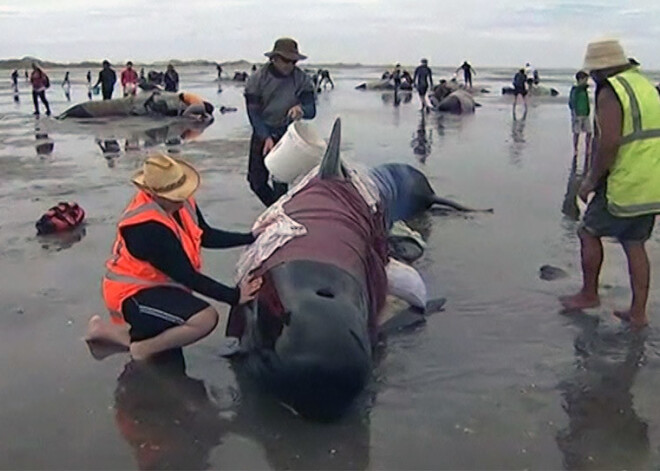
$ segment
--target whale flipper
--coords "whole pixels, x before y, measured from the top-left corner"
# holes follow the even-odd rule
[[[485,209],[476,209],[467,207],[459,203],[449,199],[433,195],[432,204],[435,204],[448,207],[458,211],[465,212],[493,212],[493,208]]]
[[[326,151],[320,166],[319,173],[319,177],[322,179],[339,178],[344,179],[344,176],[342,171],[340,153],[341,135],[341,122],[340,118],[337,118],[334,123],[330,137],[327,146]]]
[[[446,298],[438,298],[427,301],[425,309],[414,306],[410,306],[404,309],[395,312],[383,319],[379,326],[379,332],[384,335],[390,335],[406,331],[412,330],[426,323],[426,318],[428,315],[443,311],[444,306],[446,302]]]

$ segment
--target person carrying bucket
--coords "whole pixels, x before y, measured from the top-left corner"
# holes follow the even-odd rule
[[[307,74],[295,65],[297,61],[307,58],[298,52],[298,43],[289,37],[276,40],[272,51],[265,53],[270,61],[249,77],[245,90],[245,94],[248,116],[253,129],[248,166],[248,181],[252,190],[266,206],[270,206],[288,190],[287,183],[273,182],[273,188],[268,184],[269,172],[264,163],[265,157],[286,132],[288,124],[301,119],[313,119],[316,114],[313,83]]]

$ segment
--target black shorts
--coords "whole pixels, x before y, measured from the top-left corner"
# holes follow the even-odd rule
[[[207,302],[182,289],[170,287],[156,287],[142,290],[124,301],[122,305],[122,314],[130,326],[130,336],[132,341],[138,341],[153,337],[170,328],[184,324],[190,317],[210,306]]]
[[[425,96],[428,90],[427,87],[419,87],[419,85],[417,89],[420,96]]]
[[[583,217],[581,227],[590,234],[596,237],[613,237],[617,239],[621,242],[644,242],[650,238],[654,226],[655,214],[632,217],[618,217],[611,214],[607,208],[606,189],[606,185],[600,185],[596,190],[594,196],[590,202]]]
[[[514,97],[518,95],[522,95],[524,98],[527,94],[527,90],[523,87],[514,87]]]

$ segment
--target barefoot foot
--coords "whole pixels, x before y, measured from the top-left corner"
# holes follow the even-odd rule
[[[559,298],[560,302],[566,309],[571,310],[579,310],[597,307],[601,304],[598,296],[588,295],[580,292],[576,294],[568,296],[563,296]]]
[[[631,320],[630,311],[626,311],[616,310],[613,313],[613,315],[623,322],[630,322]]]
[[[88,322],[88,326],[86,334],[84,340],[88,342],[92,342],[101,338],[103,330],[103,321],[99,315],[93,315]]]
[[[124,346],[100,340],[89,340],[85,339],[86,343],[91,355],[94,359],[99,361],[111,355],[119,353],[126,352],[128,349]]]
[[[645,313],[641,314],[633,314],[631,310],[622,311],[618,310],[613,313],[615,317],[626,323],[630,323],[630,326],[635,329],[641,329],[647,326],[649,322],[647,317]]]
[[[125,352],[128,350],[129,337],[127,328],[121,326],[117,326],[104,322],[99,315],[94,315],[89,320],[86,334],[84,338],[92,356],[97,360],[101,360],[108,356],[116,353]]]

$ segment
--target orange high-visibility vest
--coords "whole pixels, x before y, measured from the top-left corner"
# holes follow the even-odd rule
[[[201,247],[202,231],[199,227],[194,198],[189,198],[178,212],[181,220],[181,225],[146,193],[140,189],[126,208],[118,224],[116,239],[113,245],[112,255],[106,263],[107,271],[103,279],[102,287],[103,297],[114,323],[124,323],[121,307],[124,300],[144,289],[159,286],[172,286],[187,290],[189,289],[173,280],[150,264],[131,255],[120,232],[123,227],[148,222],[157,222],[169,228],[178,238],[184,251],[196,271],[201,271]]]
[[[188,92],[181,92],[180,96],[183,102],[188,105],[197,104],[204,104],[205,100],[200,96],[196,94]]]

